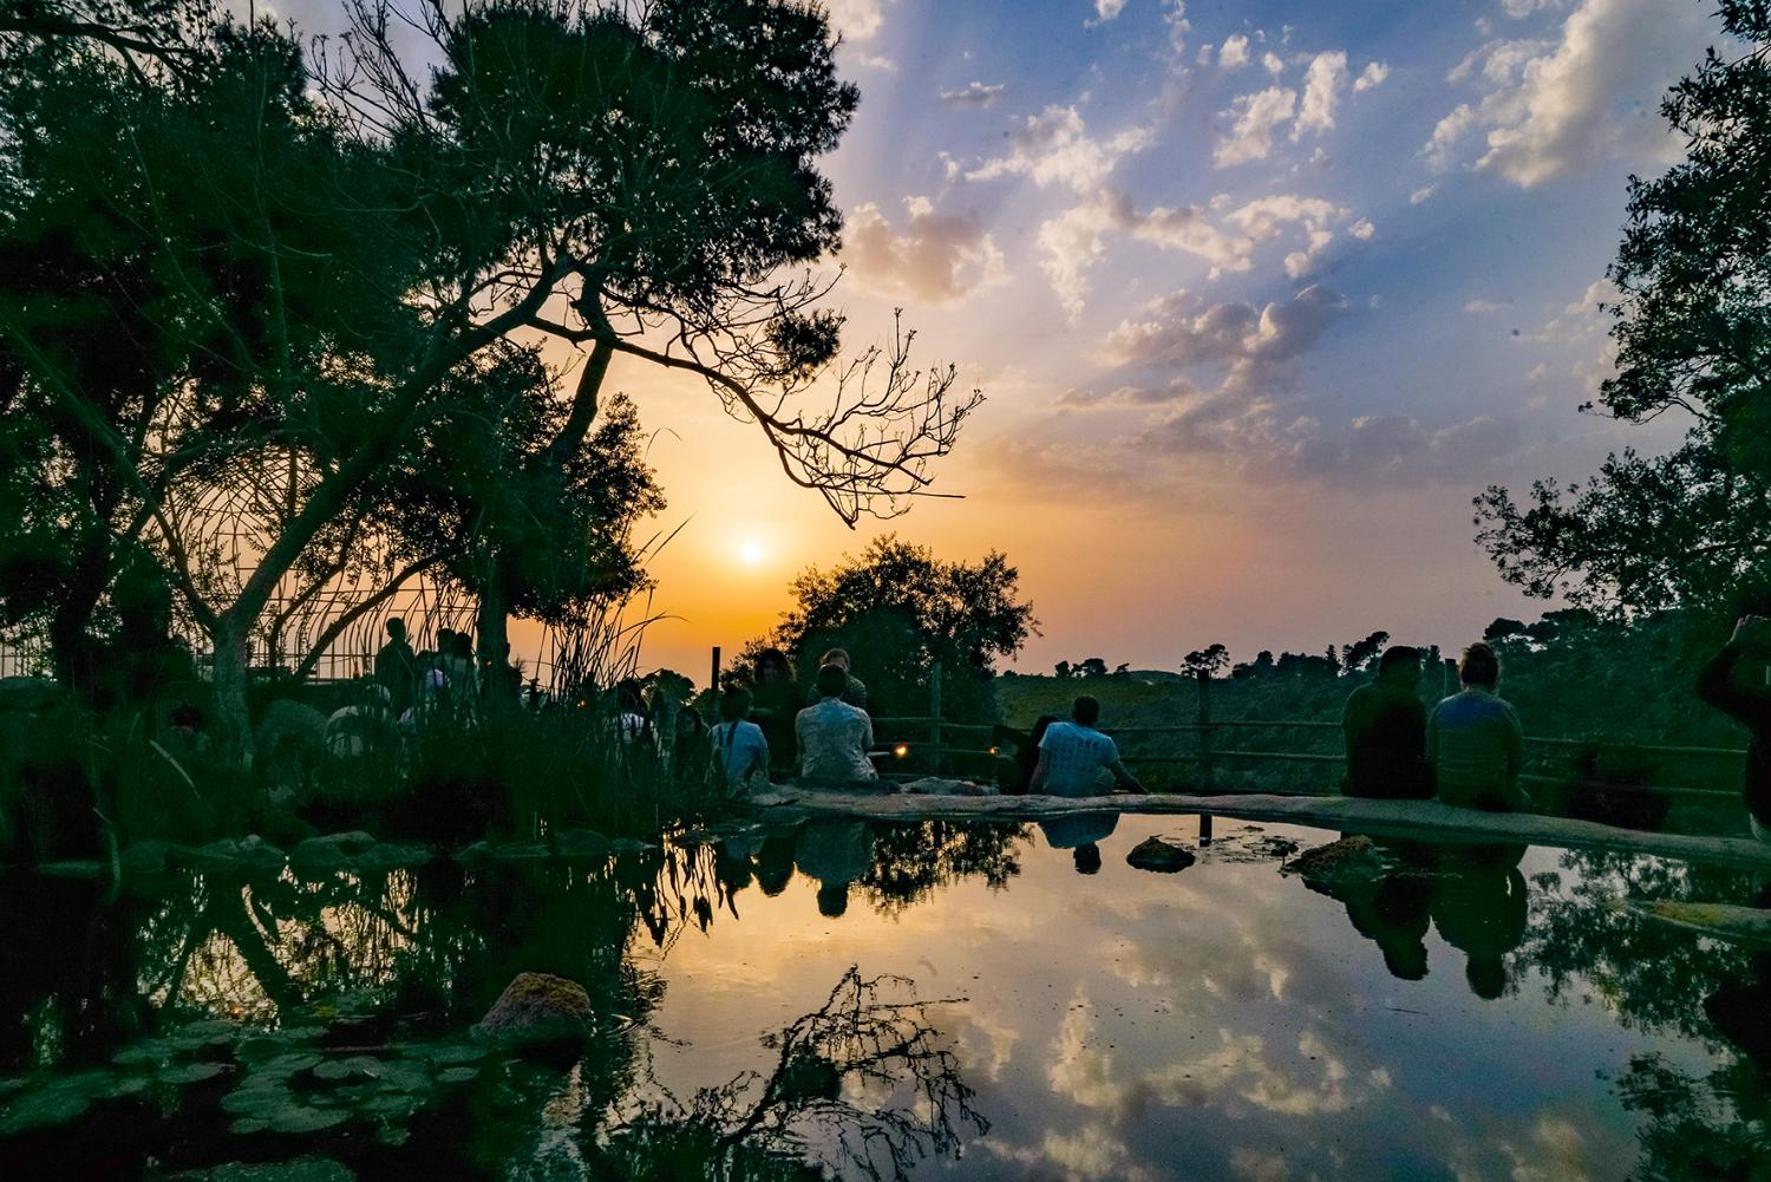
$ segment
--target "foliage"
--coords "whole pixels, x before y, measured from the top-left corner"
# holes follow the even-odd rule
[[[746,656],[771,645],[796,656],[801,681],[809,690],[817,657],[831,646],[849,650],[856,673],[869,685],[869,709],[876,714],[918,715],[927,713],[929,675],[936,661],[943,667],[943,715],[954,719],[988,716],[988,678],[997,661],[1014,655],[1037,626],[1030,604],[1019,599],[1018,571],[1003,554],[992,552],[976,563],[938,559],[930,549],[886,535],[827,570],[810,568],[795,578],[790,589],[795,604],[767,639],[750,642]]]
[[[1599,387],[1598,408],[1616,418],[1643,423],[1675,410],[1694,419],[1683,445],[1664,456],[1613,455],[1585,485],[1538,481],[1522,504],[1504,488],[1492,487],[1476,499],[1478,539],[1508,579],[1538,597],[1562,592],[1582,607],[1653,611],[1683,604],[1709,611],[1737,607],[1740,588],[1762,593],[1771,583],[1771,406],[1763,379],[1771,342],[1771,36],[1771,11],[1759,0],[1720,0],[1722,28],[1734,40],[1727,56],[1712,48],[1696,71],[1671,88],[1661,112],[1686,144],[1686,159],[1655,180],[1631,179],[1626,232],[1609,274],[1620,295],[1610,306],[1618,372]]]

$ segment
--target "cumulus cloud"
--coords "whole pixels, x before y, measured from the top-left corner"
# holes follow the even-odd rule
[[[883,12],[884,0],[825,0],[832,27],[847,41],[854,42],[869,40],[877,34],[883,25],[884,16]]]
[[[1096,22],[1101,23],[1111,21],[1118,17],[1125,7],[1127,0],[1095,0]]]
[[[1376,230],[1372,222],[1366,218],[1360,218],[1349,227],[1348,232],[1352,237],[1361,241],[1369,241],[1375,236]]]
[[[1218,54],[1218,65],[1227,72],[1245,67],[1251,60],[1248,37],[1243,34],[1233,34],[1224,40]]]
[[[1009,154],[991,159],[966,174],[968,180],[988,180],[1007,175],[1026,175],[1040,186],[1063,185],[1083,194],[1097,189],[1124,156],[1146,148],[1153,139],[1148,129],[1131,128],[1100,140],[1089,135],[1077,107],[1050,105],[1039,115],[1027,117],[1013,135]]]
[[[858,207],[849,217],[843,254],[863,283],[888,294],[907,296],[932,304],[952,303],[978,289],[1005,281],[1006,273],[1003,256],[991,237],[973,217],[938,214],[926,198],[913,197],[906,202],[908,218],[903,226],[894,226],[877,204],[869,203]]]
[[[985,107],[991,105],[1006,89],[1005,84],[987,84],[974,80],[966,86],[954,89],[944,90],[939,93],[939,99],[943,104],[959,107]]]
[[[1420,205],[1427,201],[1436,193],[1438,186],[1433,183],[1414,190],[1410,195],[1409,199],[1410,205]]]
[[[1287,461],[1304,475],[1350,481],[1373,479],[1385,481],[1460,481],[1492,472],[1497,460],[1515,455],[1521,447],[1521,431],[1516,421],[1485,416],[1438,428],[1428,428],[1411,415],[1360,416],[1341,430],[1325,431],[1307,420],[1295,425],[1288,446],[1276,459]]]
[[[1270,50],[1263,54],[1262,63],[1269,73],[1276,77],[1283,73],[1285,66],[1284,60]]]
[[[1305,131],[1327,132],[1335,126],[1335,112],[1340,92],[1345,88],[1347,80],[1347,55],[1343,50],[1316,54],[1307,69],[1303,96],[1291,137],[1295,143]]]
[[[1354,84],[1354,90],[1361,93],[1376,88],[1386,81],[1391,69],[1387,64],[1375,61],[1367,64]]]
[[[1266,158],[1271,152],[1276,131],[1293,118],[1297,97],[1294,90],[1275,86],[1256,93],[1237,97],[1232,107],[1234,122],[1228,135],[1215,145],[1213,155],[1215,166],[1222,168]]]
[[[1122,321],[1103,341],[1104,353],[1113,364],[1187,368],[1209,363],[1247,361],[1271,362],[1292,360],[1313,344],[1351,308],[1345,296],[1314,284],[1285,301],[1271,301],[1261,308],[1239,300],[1203,307],[1198,299],[1185,292],[1163,297],[1146,307],[1143,319]]]
[[[1474,81],[1488,90],[1478,101],[1462,103],[1439,121],[1424,151],[1431,165],[1441,169],[1452,166],[1467,135],[1482,129],[1484,149],[1473,165],[1527,189],[1598,160],[1618,154],[1664,160],[1678,146],[1656,113],[1659,98],[1680,68],[1699,57],[1711,36],[1703,6],[1648,0],[1580,0],[1553,42],[1493,41],[1468,56],[1448,75],[1452,82]]]
[[[1345,222],[1352,212],[1323,199],[1281,194],[1256,199],[1234,209],[1226,209],[1228,198],[1215,199],[1210,206],[1157,207],[1140,212],[1125,195],[1103,190],[1091,199],[1042,224],[1036,240],[1042,252],[1041,265],[1071,316],[1079,314],[1088,291],[1087,273],[1103,255],[1107,233],[1122,234],[1160,248],[1188,253],[1210,264],[1209,275],[1250,270],[1257,247],[1291,233],[1301,238],[1299,253],[1313,261],[1335,239],[1332,226]]]

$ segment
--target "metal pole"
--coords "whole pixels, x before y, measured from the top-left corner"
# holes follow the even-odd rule
[[[1197,675],[1197,720],[1199,728],[1200,784],[1203,791],[1213,791],[1214,779],[1212,756],[1213,736],[1211,721],[1211,677],[1209,671],[1201,670]]]
[[[939,774],[942,764],[942,663],[937,660],[932,664],[930,686],[930,751],[931,773]]]
[[[711,651],[711,677],[709,685],[713,692],[717,694],[720,688],[720,682],[722,658],[721,646],[713,645]]]

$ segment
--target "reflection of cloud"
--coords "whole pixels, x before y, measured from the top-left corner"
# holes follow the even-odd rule
[[[931,1007],[930,1012],[931,1023],[954,1039],[963,1075],[968,1078],[979,1076],[998,1082],[1012,1058],[1014,1047],[1021,1033],[1006,1021],[1000,1012],[974,1005],[949,1007]]]
[[[1282,1152],[1256,1150],[1249,1147],[1235,1147],[1229,1156],[1232,1175],[1247,1182],[1287,1182],[1290,1176],[1289,1167]]]
[[[1449,76],[1455,84],[1478,76],[1488,92],[1475,103],[1463,103],[1440,120],[1425,150],[1430,163],[1442,169],[1452,165],[1459,143],[1472,131],[1486,128],[1485,149],[1474,167],[1493,171],[1526,189],[1620,150],[1665,158],[1679,146],[1654,111],[1677,64],[1696,60],[1710,37],[1704,7],[1656,0],[1583,0],[1566,21],[1556,42],[1492,40],[1467,57]]]
[[[908,295],[933,304],[952,302],[977,289],[1003,282],[1007,276],[1002,254],[987,231],[972,217],[936,213],[926,198],[912,198],[907,202],[909,217],[905,225],[895,228],[876,204],[863,204],[851,214],[845,237],[845,255],[862,281],[889,294]]]

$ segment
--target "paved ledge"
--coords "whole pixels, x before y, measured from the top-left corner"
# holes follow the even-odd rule
[[[1164,794],[1069,798],[1046,796],[950,796],[862,793],[784,787],[750,797],[751,806],[763,808],[790,806],[811,815],[856,817],[886,821],[953,819],[1033,821],[1079,814],[1109,812],[1134,815],[1208,814],[1220,817],[1300,824],[1383,836],[1460,841],[1499,841],[1565,848],[1637,853],[1750,869],[1771,869],[1771,844],[1751,839],[1696,836],[1628,830],[1587,821],[1530,814],[1489,813],[1450,806],[1434,801],[1394,801],[1341,797],[1254,794],[1206,796]]]

